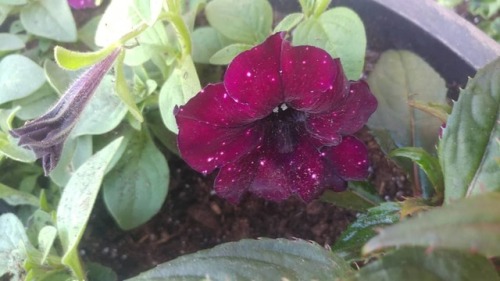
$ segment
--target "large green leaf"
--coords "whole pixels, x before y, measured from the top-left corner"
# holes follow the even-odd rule
[[[429,151],[433,151],[436,143],[441,122],[432,116],[419,110],[409,106],[408,102],[416,100],[423,102],[445,103],[446,95],[445,81],[424,61],[416,55],[408,51],[397,51],[391,50],[383,53],[369,77],[368,81],[371,89],[378,101],[378,108],[369,120],[368,124],[372,129],[384,131],[388,131],[398,147],[406,147],[413,146],[422,147]]]
[[[208,3],[205,9],[207,19],[211,26],[226,37],[241,43],[254,44],[264,41],[271,33],[273,17],[272,8],[267,0],[241,0],[237,1],[229,0],[213,0]]]
[[[33,93],[45,83],[45,76],[42,68],[26,57],[18,54],[13,54],[3,58],[0,62],[0,104],[25,97]]]
[[[20,220],[13,214],[9,213],[0,216],[0,277],[6,274],[11,275],[8,280],[14,281],[23,280],[22,273],[23,263],[26,258],[26,254],[23,246],[29,244],[29,241],[25,232],[24,227]]]
[[[252,48],[252,45],[247,44],[235,43],[227,46],[223,48],[218,51],[211,57],[210,57],[209,61],[211,64],[220,65],[227,65],[238,55],[244,51],[248,50]]]
[[[36,35],[63,42],[73,42],[77,40],[77,31],[75,22],[70,9],[66,0],[46,0],[42,1],[31,1],[21,9],[20,18],[23,25],[28,32]]]
[[[137,132],[129,137],[127,147],[121,158],[111,171],[106,176],[103,183],[103,196],[106,206],[117,223],[121,228],[126,230],[134,228],[144,223],[159,211],[165,200],[167,193],[169,181],[169,168],[164,157],[156,147],[152,140],[147,133],[141,132]]]
[[[167,280],[171,281],[180,280],[189,281],[208,280],[215,281],[238,280],[332,280],[345,277],[352,273],[350,266],[342,259],[316,244],[299,240],[271,239],[263,239],[261,240],[245,240],[223,244],[212,249],[181,257],[161,265],[151,270],[142,273],[128,281],[149,280]]]
[[[77,248],[86,226],[105,173],[119,147],[124,138],[120,138],[115,140],[94,155],[78,168],[71,177],[61,196],[57,211],[57,225],[59,237],[64,250],[64,255],[62,259],[62,263],[70,267],[77,277],[83,278],[84,274],[78,258]]]
[[[302,13],[293,13],[289,14],[280,21],[276,26],[273,31],[273,33],[285,31],[285,32],[289,32],[290,31],[301,22],[304,18],[304,14]]]
[[[185,104],[190,99],[197,94],[201,88],[197,73],[192,60],[190,56],[189,56],[182,59],[175,68],[170,76],[163,85],[160,91],[159,100],[160,110],[162,119],[167,128],[173,132],[178,134],[178,130],[174,114],[174,108]]]
[[[332,249],[335,253],[347,260],[358,259],[361,257],[361,248],[367,241],[376,235],[375,228],[393,224],[399,221],[400,217],[399,210],[400,212],[400,206],[396,203],[384,203],[379,206],[369,209],[367,213],[360,215],[355,222],[350,225],[342,234],[333,246]]]
[[[476,252],[489,256],[500,256],[500,193],[493,192],[464,199],[424,213],[417,217],[406,220],[382,230],[363,247],[363,252],[368,253],[388,247],[410,245],[423,246],[435,248],[447,248],[465,250]]]
[[[340,58],[346,76],[351,80],[358,80],[361,76],[363,68],[367,42],[363,23],[357,14],[349,8],[344,7],[340,7],[329,10],[317,17],[311,17],[299,24],[293,33],[293,45],[310,45],[325,49],[333,58]]]
[[[445,202],[449,203],[454,200],[467,196],[478,194],[489,191],[500,191],[500,168],[497,162],[500,157],[500,152],[495,144],[500,138],[500,58],[479,71],[474,78],[469,81],[467,87],[461,93],[458,100],[455,104],[443,133],[442,139],[439,144],[439,156],[444,175],[445,187]]]
[[[498,281],[500,278],[489,260],[482,256],[475,254],[458,251],[448,250],[438,250],[428,251],[424,248],[417,248],[403,248],[387,255],[380,259],[363,267],[356,275],[356,277],[348,280],[370,281],[389,280],[422,281],[468,281],[472,280],[491,281]]]

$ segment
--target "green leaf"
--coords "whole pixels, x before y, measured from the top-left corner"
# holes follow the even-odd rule
[[[28,1],[26,0],[0,0],[0,4],[3,5],[23,5],[28,3]]]
[[[13,6],[9,5],[0,4],[0,25],[2,25],[12,9],[13,9]]]
[[[209,60],[210,64],[221,65],[226,65],[230,63],[234,58],[242,52],[248,50],[253,47],[252,46],[252,45],[236,43],[227,46],[221,49],[214,54]]]
[[[280,21],[276,26],[273,31],[273,33],[281,32],[283,31],[288,32],[290,31],[301,22],[304,18],[304,14],[302,13],[293,13],[289,14]]]
[[[47,225],[42,228],[39,233],[38,238],[38,246],[40,250],[43,254],[41,261],[41,264],[44,264],[49,254],[52,247],[57,236],[57,229],[53,226]]]
[[[449,250],[436,250],[428,251],[422,248],[403,248],[386,255],[379,260],[373,262],[363,267],[356,275],[356,277],[348,280],[373,281],[378,280],[432,281],[468,281],[472,280],[497,281],[500,279],[492,263],[482,256],[475,254]]]
[[[46,212],[39,209],[38,209],[30,216],[28,220],[26,233],[30,241],[33,246],[38,247],[38,237],[40,232],[42,228],[49,225],[53,225],[53,219],[50,214]]]
[[[366,214],[361,214],[354,223],[353,223],[343,232],[341,236],[332,247],[332,251],[347,260],[361,259],[361,249],[367,241],[376,235],[375,228],[396,223],[400,218],[399,212],[400,208],[399,204],[391,202],[383,203],[379,206],[369,209]]]
[[[28,120],[33,119],[40,116],[49,110],[49,108],[55,104],[59,98],[53,89],[48,83],[44,83],[41,87],[32,94],[24,98],[13,101],[13,107],[19,107],[19,109],[16,113],[16,117],[17,117],[23,120]]]
[[[500,255],[500,213],[500,193],[492,192],[460,200],[440,208],[435,208],[416,217],[408,219],[380,231],[379,235],[370,240],[362,249],[365,254],[388,247],[409,245],[464,250],[480,253],[488,257]]]
[[[115,89],[112,75],[106,75],[97,89],[89,103],[83,111],[78,122],[73,130],[71,134],[74,137],[84,135],[97,135],[106,133],[117,127],[127,113],[127,108],[115,92]]]
[[[205,13],[209,24],[224,36],[237,42],[244,43],[252,45],[264,41],[271,33],[273,17],[272,8],[268,1],[264,0],[241,0],[237,1],[229,0],[213,0],[208,3],[205,9]]]
[[[197,63],[210,64],[210,59],[215,53],[231,43],[231,40],[226,38],[214,29],[214,28],[207,26],[203,26],[205,27],[197,28],[192,34],[192,53],[193,61]]]
[[[5,274],[10,275],[8,280],[13,281],[23,280],[22,273],[23,263],[26,258],[26,254],[23,248],[24,245],[29,245],[29,241],[25,232],[24,227],[20,220],[12,213],[8,213],[0,216],[0,237],[3,237],[0,240],[0,276],[4,276]]]
[[[24,41],[18,36],[14,34],[6,33],[0,33],[0,54],[3,52],[15,51],[16,50],[23,49],[25,46]]]
[[[86,268],[88,272],[87,275],[89,281],[114,281],[118,280],[118,278],[115,272],[110,268],[97,263],[89,262],[91,263],[86,264]]]
[[[353,272],[348,263],[329,251],[316,244],[299,240],[273,239],[263,239],[259,240],[245,240],[223,244],[212,249],[201,251],[197,253],[184,256],[160,265],[153,269],[142,273],[128,281],[149,280],[167,280],[171,281],[180,280],[210,280],[214,281],[233,280],[333,280],[346,277]]]
[[[87,46],[89,49],[94,50],[98,50],[99,48],[95,43],[94,39],[98,25],[102,17],[102,15],[97,15],[88,21],[81,27],[78,30],[78,40]]]
[[[500,59],[479,70],[474,78],[469,81],[466,87],[461,93],[458,100],[455,104],[443,133],[442,139],[439,144],[439,156],[444,175],[445,187],[445,202],[449,203],[460,198],[490,191],[500,191],[500,168],[495,160],[500,157],[500,153],[495,144],[500,137]]]
[[[12,137],[8,132],[11,128],[11,123],[20,107],[17,107],[9,110],[4,109],[0,109],[0,155],[4,155],[8,157],[17,161],[24,162],[34,162],[36,159],[35,154],[30,150],[21,147],[16,144],[18,140]]]
[[[115,67],[115,88],[116,92],[121,100],[127,107],[127,108],[137,121],[141,122],[145,121],[142,115],[141,110],[137,107],[136,102],[132,94],[129,90],[129,88],[125,77],[123,61],[124,57],[124,52],[122,52],[117,59]]]
[[[293,45],[312,45],[324,49],[334,58],[340,58],[346,76],[351,80],[358,80],[361,76],[363,68],[367,42],[363,23],[357,14],[349,8],[339,7],[327,11],[318,17],[311,17],[299,24],[293,33]]]
[[[160,91],[159,98],[159,103],[162,120],[168,129],[177,134],[178,130],[174,114],[174,107],[183,105],[200,91],[201,87],[192,59],[188,56],[180,61],[173,71],[173,72],[163,85]]]
[[[45,77],[42,68],[26,57],[18,54],[13,54],[5,57],[0,61],[0,89],[2,89],[0,96],[0,104],[25,97],[33,93],[45,83]]]
[[[61,262],[71,268],[77,277],[83,278],[84,274],[78,259],[78,245],[85,229],[102,182],[105,172],[124,138],[118,138],[94,155],[76,170],[65,187],[60,200],[57,211],[57,221],[58,233],[65,253]]]
[[[379,204],[383,202],[381,198],[377,195],[376,191],[373,186],[366,182],[349,182],[348,189],[342,192],[336,192],[328,190],[323,193],[321,200],[335,205],[341,207],[360,211],[364,211]]]
[[[437,157],[433,156],[423,149],[416,147],[406,147],[394,150],[388,155],[391,157],[401,157],[408,158],[415,162],[425,173],[433,186],[436,192],[441,195],[444,193],[444,184],[442,170]]]
[[[54,56],[56,61],[59,66],[65,69],[70,70],[77,70],[81,68],[86,67],[93,65],[102,60],[106,57],[117,48],[112,45],[94,52],[81,52],[69,50],[65,48],[57,45],[54,49]]]
[[[59,162],[55,168],[49,175],[51,179],[54,183],[60,187],[64,187],[67,183],[72,175],[79,167],[82,164],[92,155],[93,144],[92,141],[92,137],[88,135],[84,135],[74,138],[70,137],[65,141]]]
[[[422,147],[428,151],[433,151],[436,143],[441,122],[429,114],[410,107],[408,103],[415,100],[423,102],[445,103],[446,97],[446,90],[445,81],[424,61],[416,55],[408,51],[396,51],[392,50],[383,53],[368,79],[371,90],[378,100],[378,108],[368,121],[370,128],[389,132],[398,147],[408,147],[413,146]]]
[[[150,26],[154,24],[158,18],[162,10],[162,0],[134,0],[133,2],[133,6],[143,21],[150,25]]]
[[[95,36],[95,41],[96,45],[101,47],[108,46],[120,40],[123,36],[132,32],[142,24],[145,24],[139,13],[134,6],[134,0],[112,0],[106,9],[98,25]]]
[[[52,87],[59,95],[63,95],[73,81],[77,79],[78,77],[84,71],[69,71],[65,70],[60,67],[55,63],[47,59],[44,64],[44,70],[46,78]]]
[[[446,123],[447,121],[448,116],[451,112],[452,107],[446,104],[428,103],[424,103],[416,100],[412,100],[408,102],[408,105],[414,108],[418,109],[439,119],[442,123]]]
[[[70,9],[66,0],[46,0],[42,1],[31,1],[21,9],[20,16],[21,21],[27,32],[43,37],[62,42],[73,42],[77,40],[77,31],[75,22]]]
[[[127,230],[134,228],[146,222],[160,210],[164,202],[167,195],[169,180],[169,167],[163,155],[156,147],[152,140],[147,133],[141,132],[137,132],[129,137],[125,152],[115,166],[106,176],[103,183],[103,195],[104,201],[110,213],[121,228]]]
[[[7,204],[15,206],[18,205],[27,205],[38,206],[39,204],[38,198],[34,196],[31,194],[12,188],[1,183],[0,184],[0,199],[4,200]]]

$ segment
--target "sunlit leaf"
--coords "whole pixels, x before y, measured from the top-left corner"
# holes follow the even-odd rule
[[[0,61],[0,87],[1,91],[0,98],[0,104],[25,97],[33,93],[45,83],[44,73],[41,67],[28,58],[18,54],[13,54],[5,57]]]
[[[24,227],[20,220],[12,213],[8,213],[0,216],[0,276],[4,276],[6,274],[10,275],[9,281],[19,281],[24,280],[22,274],[21,269],[23,268],[22,264],[26,258],[26,254],[23,248],[23,244],[28,246],[29,242],[25,232]]]
[[[12,188],[1,183],[0,184],[0,198],[10,205],[16,206],[17,205],[27,205],[38,206],[39,204],[38,198],[31,194]]]
[[[227,46],[223,48],[218,51],[211,57],[210,57],[209,61],[211,64],[220,65],[226,65],[230,63],[237,55],[244,51],[248,50],[253,47],[252,46],[252,45],[236,43]]]

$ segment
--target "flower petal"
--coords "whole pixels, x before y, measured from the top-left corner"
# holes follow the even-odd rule
[[[343,99],[347,92],[348,83],[343,71],[339,59],[334,59],[325,51],[319,48],[311,46],[306,46],[290,47],[285,44],[282,54],[282,76],[284,89],[285,101],[291,106],[297,110],[304,111],[310,113],[320,113],[330,109],[335,105],[337,101]]]
[[[346,135],[354,133],[361,129],[371,115],[377,108],[377,100],[370,91],[367,83],[363,81],[352,82],[350,88],[349,95],[329,113],[325,114],[313,114],[309,115],[306,121],[306,128],[314,137],[318,139],[326,145],[336,145],[342,140],[341,135]]]
[[[271,112],[276,106],[283,102],[282,85],[280,74],[280,58],[281,50],[284,45],[289,45],[289,42],[283,40],[284,33],[278,33],[271,36],[262,43],[253,48],[238,55],[229,65],[225,74],[224,80],[224,84],[230,96],[240,103],[248,104],[254,111],[254,116],[258,118],[262,118]]]
[[[257,120],[252,116],[253,110],[247,105],[236,102],[232,97],[228,95],[226,90],[222,82],[217,84],[209,84],[193,98],[189,100],[187,104],[181,107],[179,111],[176,112],[176,116],[205,122],[214,125],[222,127],[232,127],[245,125]]]
[[[255,158],[257,154],[250,154],[241,158],[237,162],[231,163],[221,168],[215,180],[214,189],[217,195],[225,199],[234,204],[238,203],[242,197],[248,190],[255,177],[257,167]]]
[[[94,8],[96,7],[95,0],[68,0],[69,5],[74,9],[81,9]]]
[[[369,169],[368,152],[366,147],[363,142],[352,136],[345,136],[340,144],[336,146],[326,147],[323,152],[325,153],[325,159],[331,166],[334,171],[343,179],[348,181],[351,180],[362,180],[366,179],[369,173]]]
[[[292,191],[301,197],[304,201],[308,202],[319,195],[324,189],[324,184],[325,170],[324,163],[321,152],[311,144],[308,137],[303,136],[297,145],[295,151],[289,154],[285,163],[281,163],[286,167],[288,177]]]
[[[262,140],[263,132],[258,124],[252,124],[244,126],[231,128],[218,126],[202,121],[186,118],[181,115],[176,115],[177,121],[179,126],[178,145],[182,158],[194,169],[204,174],[209,173],[217,168],[238,160],[239,158],[253,150]]]

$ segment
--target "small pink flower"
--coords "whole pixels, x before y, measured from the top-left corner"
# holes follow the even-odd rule
[[[349,82],[344,75],[340,61],[332,58],[324,50],[310,46],[292,47],[290,43],[283,39],[285,33],[278,33],[268,38],[265,42],[237,56],[228,67],[222,83],[208,85],[185,105],[176,110],[176,119],[179,127],[178,144],[181,155],[192,168],[204,174],[220,169],[214,187],[217,194],[234,203],[239,202],[243,194],[250,192],[269,200],[280,201],[297,194],[305,201],[309,201],[321,194],[326,187],[338,191],[346,190],[346,180],[361,180],[367,178],[369,165],[367,151],[363,143],[351,135],[362,127],[377,107],[377,102],[364,81]]]

